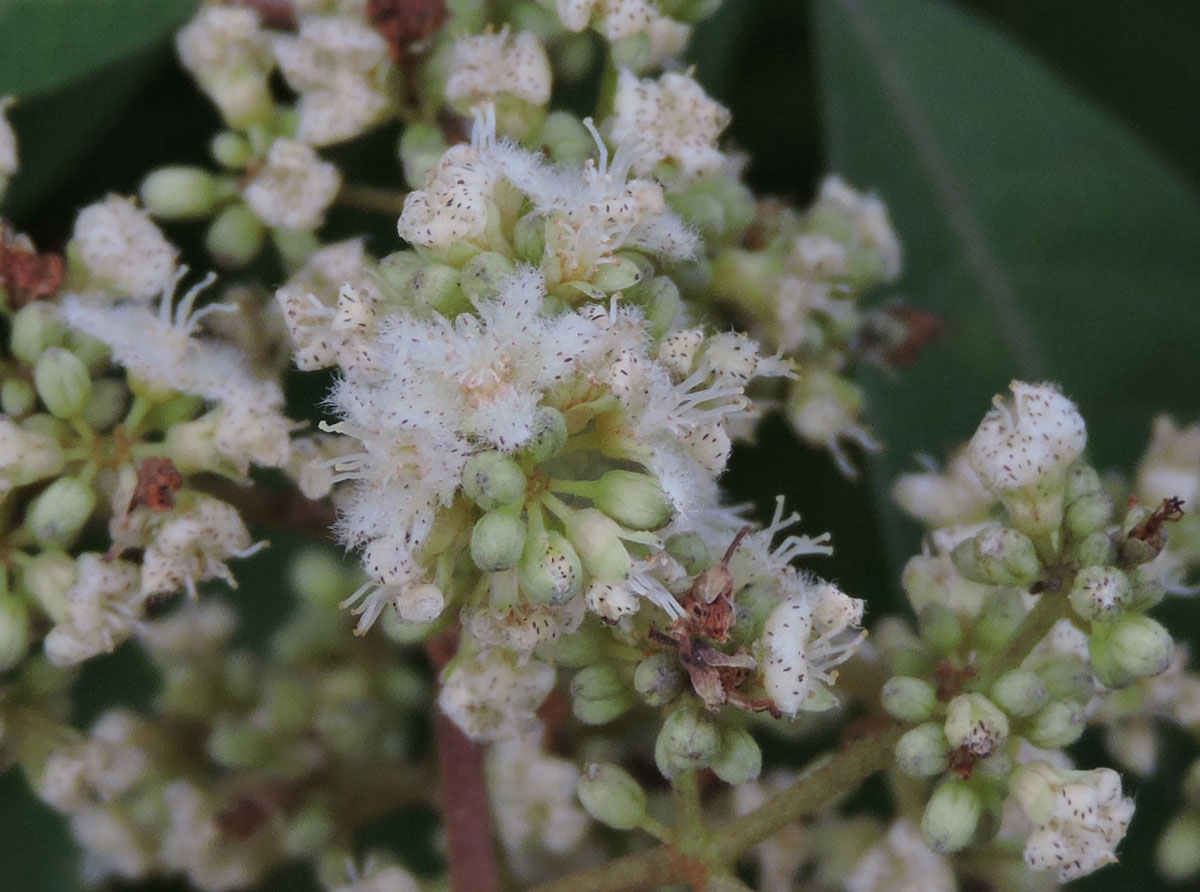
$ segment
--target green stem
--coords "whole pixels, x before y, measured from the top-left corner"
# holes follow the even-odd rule
[[[404,201],[409,192],[359,184],[348,183],[343,185],[336,198],[336,204],[365,211],[397,216],[403,211]]]
[[[697,775],[695,771],[685,771],[673,778],[671,782],[676,824],[675,835],[677,845],[681,851],[696,855],[702,854],[707,849],[707,833],[704,826]]]
[[[616,859],[598,867],[576,872],[556,880],[533,887],[529,892],[632,892],[651,889],[679,880],[679,857],[669,847],[661,846],[650,850]]]
[[[1045,592],[1002,649],[983,666],[971,686],[975,690],[986,692],[1002,674],[1019,666],[1039,642],[1046,637],[1057,621],[1066,615],[1069,601],[1063,592]]]

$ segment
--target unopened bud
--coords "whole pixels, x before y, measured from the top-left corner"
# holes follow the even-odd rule
[[[931,604],[920,612],[918,623],[922,642],[934,653],[943,656],[954,653],[962,642],[962,629],[956,613],[941,604]]]
[[[557,532],[549,531],[541,537],[531,537],[527,543],[520,566],[520,587],[531,602],[558,604],[565,603],[580,592],[583,579],[583,568],[578,556],[568,540]]]
[[[91,380],[83,363],[72,352],[60,347],[51,347],[44,351],[37,361],[34,376],[35,384],[40,400],[54,416],[65,419],[75,418],[80,415],[91,393]]]
[[[955,749],[964,749],[978,757],[985,757],[1005,742],[1010,732],[1007,717],[1002,710],[982,694],[968,693],[955,696],[947,706],[944,727],[945,736],[950,746]]]
[[[1005,644],[1023,621],[1027,612],[1019,591],[1015,589],[1003,589],[994,592],[985,599],[972,631],[975,645],[987,650],[996,650]]]
[[[1082,539],[1075,547],[1076,561],[1079,566],[1108,565],[1113,563],[1116,557],[1116,545],[1111,535],[1101,531],[1092,533]]]
[[[519,259],[528,263],[539,265],[544,255],[546,246],[545,229],[547,222],[545,215],[535,210],[525,214],[518,219],[514,227],[513,244],[514,251]]]
[[[1080,570],[1076,576],[1069,597],[1072,607],[1082,618],[1091,622],[1111,622],[1121,615],[1131,596],[1131,585],[1125,574],[1114,566],[1088,566]]]
[[[427,174],[436,168],[447,148],[440,129],[435,123],[415,122],[405,127],[398,145],[398,152],[406,181],[412,189],[425,188]]]
[[[216,262],[224,267],[235,269],[246,266],[258,255],[264,244],[266,236],[265,224],[243,203],[237,202],[227,207],[217,215],[208,228],[205,239],[206,249]]]
[[[1042,568],[1034,544],[1027,536],[1011,528],[991,525],[958,545],[952,552],[952,558],[956,568],[969,580],[990,585],[1014,586],[1028,584],[1037,578]]]
[[[1159,571],[1151,565],[1147,565],[1138,568],[1129,575],[1131,591],[1128,609],[1132,612],[1143,612],[1157,605],[1165,597],[1166,591]]]
[[[929,719],[937,705],[936,692],[932,685],[922,679],[904,676],[895,676],[888,679],[881,691],[881,704],[886,712],[897,719],[907,722],[918,722]]]
[[[1017,669],[1004,674],[994,684],[990,693],[991,699],[1010,715],[1017,717],[1031,716],[1044,708],[1050,696],[1042,679],[1033,672]]]
[[[1163,672],[1169,666],[1174,653],[1174,642],[1168,630],[1156,621],[1144,615],[1136,614],[1124,617],[1116,623],[1109,642],[1112,658],[1120,668],[1136,679],[1155,676]]]
[[[66,548],[73,543],[95,507],[96,497],[90,485],[74,477],[62,477],[52,483],[36,497],[27,510],[25,525],[37,541],[44,546]]]
[[[526,478],[519,465],[511,457],[495,451],[485,451],[471,456],[465,464],[462,475],[462,485],[464,494],[487,512],[513,503],[524,497],[526,490]]]
[[[674,700],[683,689],[685,680],[683,671],[676,656],[665,652],[658,652],[643,660],[636,666],[633,679],[634,688],[646,704],[652,706],[662,706]]]
[[[6,593],[0,595],[0,672],[6,671],[21,662],[28,648],[29,642],[29,620],[28,609],[24,601],[15,595]]]
[[[1097,471],[1085,462],[1077,461],[1068,469],[1064,495],[1067,505],[1083,496],[1103,491],[1102,482]]]
[[[977,793],[962,780],[952,779],[942,782],[935,791],[926,807],[922,818],[921,827],[925,839],[932,849],[941,854],[956,852],[966,847],[972,841],[982,810],[982,803]]]
[[[1162,832],[1156,845],[1155,858],[1158,869],[1169,882],[1181,883],[1194,877],[1200,870],[1200,814],[1188,810],[1174,817]]]
[[[580,721],[592,725],[601,725],[613,720],[625,712],[633,703],[628,686],[615,667],[605,664],[586,666],[577,672],[570,685],[573,712]]]
[[[171,166],[157,169],[151,172],[141,184],[140,191],[142,202],[152,215],[165,220],[184,220],[204,217],[212,212],[218,195],[217,179],[201,167]]]
[[[318,803],[308,803],[287,818],[281,841],[284,852],[292,858],[310,857],[312,853],[324,851],[338,829],[336,819],[328,807]]]
[[[471,555],[477,567],[486,572],[506,570],[517,565],[523,552],[526,534],[526,525],[518,516],[510,512],[497,510],[486,513],[476,522],[472,531],[470,546]]]
[[[618,256],[614,256],[598,262],[596,270],[590,281],[592,285],[605,294],[609,294],[631,288],[641,280],[642,274],[637,264],[629,259]]]
[[[897,742],[894,755],[897,766],[904,773],[914,777],[928,777],[937,775],[945,771],[949,764],[950,747],[942,724],[937,722],[927,722],[905,733]]]
[[[610,49],[614,67],[618,70],[626,68],[635,73],[639,73],[648,66],[652,57],[652,49],[649,35],[644,31],[639,31],[612,42]]]
[[[760,639],[766,623],[772,612],[783,599],[777,586],[765,581],[759,581],[744,586],[735,593],[734,600],[734,621],[732,629],[733,638],[737,643],[749,646]]]
[[[626,527],[637,530],[651,530],[659,528],[669,521],[673,512],[672,505],[657,479],[649,475],[625,470],[612,470],[602,476],[591,491],[594,504],[607,515]]]
[[[92,393],[83,410],[82,417],[86,424],[96,432],[108,432],[124,417],[129,402],[129,392],[123,381],[113,378],[101,378],[92,382]]]
[[[496,252],[481,252],[472,257],[461,270],[460,281],[461,290],[472,302],[496,297],[499,293],[503,282],[512,276],[515,268],[511,259],[504,255]]]
[[[272,742],[267,730],[242,723],[220,722],[210,732],[206,747],[207,754],[218,764],[226,768],[239,769],[254,768],[265,764],[272,754]]]
[[[642,287],[639,301],[643,307],[651,335],[657,338],[664,336],[671,328],[679,314],[682,298],[677,285],[670,277],[658,276]]]
[[[1074,701],[1053,700],[1026,726],[1023,734],[1033,745],[1043,749],[1057,749],[1069,745],[1079,739],[1086,727],[1086,717],[1082,707]]]
[[[10,378],[5,380],[0,388],[0,409],[3,413],[11,418],[20,418],[33,410],[36,400],[36,394],[34,390],[25,380],[18,378]]]
[[[711,559],[708,547],[703,538],[697,533],[678,533],[669,537],[665,543],[665,549],[670,556],[680,563],[686,573],[690,576],[696,576],[709,566]]]
[[[743,728],[727,728],[722,731],[720,749],[710,766],[716,775],[722,780],[732,785],[739,785],[747,783],[758,778],[762,769],[762,755],[761,750],[751,734]]]
[[[12,354],[26,364],[33,365],[45,350],[49,347],[62,345],[66,339],[66,330],[59,318],[56,308],[50,303],[34,301],[21,308],[12,318],[10,334],[10,347]]]
[[[231,170],[239,170],[250,164],[254,159],[254,150],[248,139],[240,134],[232,131],[223,131],[212,138],[209,147],[211,156],[218,164]]]
[[[445,606],[445,597],[441,589],[433,583],[419,583],[405,586],[393,601],[395,607],[401,619],[410,623],[430,623],[440,616]]]
[[[523,452],[535,463],[540,463],[558,454],[566,443],[568,436],[568,430],[565,418],[556,408],[543,406],[538,408],[535,414],[532,436],[523,448]]]
[[[411,291],[405,295],[406,299],[413,299],[420,305],[425,305],[450,319],[470,306],[460,283],[460,271],[454,267],[439,263],[427,263],[413,274],[411,281]]]
[[[597,580],[614,582],[622,580],[627,576],[632,566],[632,560],[621,540],[622,529],[616,522],[597,509],[588,508],[571,512],[565,521],[566,535],[573,545],[585,568]]]
[[[1075,538],[1081,538],[1104,529],[1111,522],[1114,504],[1111,496],[1102,490],[1081,495],[1073,501],[1069,502],[1064,514],[1064,526]]]
[[[610,763],[591,763],[578,781],[577,794],[586,811],[600,823],[618,830],[628,830],[639,826],[646,816],[646,795],[636,780],[623,769]]]
[[[721,233],[725,227],[724,207],[718,199],[698,191],[686,190],[669,195],[669,203],[672,209],[688,224],[696,227],[708,238]]]
[[[656,740],[655,751],[655,761],[660,772],[668,780],[687,770],[697,770],[707,767],[720,751],[721,739],[720,731],[713,720],[692,702],[680,703],[665,720]]]
[[[33,596],[45,614],[56,624],[64,619],[67,611],[66,592],[75,582],[79,574],[75,560],[65,553],[57,550],[46,550],[34,557],[23,567],[22,584],[24,591]]]

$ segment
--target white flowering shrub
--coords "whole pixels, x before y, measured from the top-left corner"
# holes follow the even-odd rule
[[[204,0],[173,26],[175,57],[206,131],[199,151],[154,155],[134,194],[97,182],[60,236],[33,217],[0,224],[0,529],[0,753],[16,816],[55,820],[77,855],[77,887],[368,890],[697,890],[1052,888],[1115,865],[1143,812],[1130,787],[1172,762],[1162,728],[1200,729],[1200,683],[1171,604],[1194,593],[1200,558],[1200,430],[1159,416],[1140,464],[1123,474],[1096,466],[1078,380],[1048,381],[985,236],[885,45],[877,62],[947,214],[998,315],[945,315],[917,288],[897,298],[909,235],[894,226],[887,195],[825,173],[798,204],[754,191],[729,110],[688,63],[689,41],[720,6],[706,0],[528,0],[483,4],[437,0]],[[944,457],[888,481],[888,415],[922,379],[906,371],[935,339],[967,342],[997,396],[972,402]],[[925,531],[920,545],[872,590],[891,545],[837,523],[809,488],[863,504],[862,471]],[[1158,843],[1157,866],[1171,880],[1200,874],[1200,762],[1194,763]],[[0,100],[0,196],[29,176],[17,90]],[[895,432],[943,425],[960,407],[931,400]],[[971,338],[1007,342],[1023,372],[1013,381]],[[871,47],[887,36],[855,4],[845,17]],[[757,462],[773,511],[745,501]],[[1,860],[5,890],[39,887]]]

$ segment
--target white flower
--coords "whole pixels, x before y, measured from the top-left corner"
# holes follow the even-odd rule
[[[110,194],[104,201],[85,207],[77,216],[73,234],[73,245],[95,285],[113,288],[121,294],[142,301],[150,301],[174,285],[177,251],[167,240],[145,211],[139,210],[131,200]]]
[[[100,554],[84,553],[76,558],[77,574],[76,580],[65,593],[66,614],[46,636],[44,647],[47,658],[56,666],[68,666],[112,650],[131,635],[138,620],[144,598],[138,586],[138,567],[120,560],[106,561]]]
[[[166,784],[162,791],[162,800],[166,813],[159,858],[166,869],[185,873],[192,884],[202,889],[219,890],[242,888],[252,885],[276,862],[277,854],[273,846],[256,844],[254,839],[243,842],[232,839],[221,831],[217,815],[223,805],[188,780],[176,780]]]
[[[306,16],[300,20],[298,36],[277,36],[271,44],[281,69],[290,86],[301,95],[297,106],[298,120],[295,137],[302,142],[318,146],[343,141],[361,134],[383,118],[393,104],[386,85],[391,67],[386,42],[378,32],[364,23],[345,16]]]
[[[273,106],[267,79],[273,65],[269,40],[254,9],[206,3],[190,23],[178,32],[176,44],[180,60],[218,107],[226,121],[235,126],[247,125],[270,111]]]
[[[572,31],[581,31],[593,22],[597,30],[609,41],[613,42],[644,33],[649,39],[651,52],[650,65],[659,61],[664,57],[678,55],[684,48],[690,35],[690,27],[665,16],[646,0],[556,0],[556,9],[564,27]]]
[[[470,106],[505,92],[539,107],[550,101],[551,71],[548,58],[536,35],[525,31],[511,36],[506,25],[497,33],[461,37],[454,42],[451,52],[450,71],[446,86],[446,98],[452,102],[461,101]]]
[[[966,449],[958,449],[941,472],[934,469],[901,475],[893,486],[892,496],[901,509],[930,528],[936,529],[960,523],[977,521],[985,518],[994,498],[984,487],[966,459]]]
[[[144,553],[140,591],[145,596],[171,593],[184,586],[194,598],[197,583],[218,577],[235,588],[236,582],[225,562],[231,558],[246,558],[260,550],[266,542],[254,544],[236,509],[221,500],[194,493],[194,499],[187,508],[178,507],[159,523]]]
[[[322,161],[311,147],[301,142],[279,138],[272,143],[265,162],[242,193],[247,205],[266,225],[291,230],[314,230],[322,224],[325,212],[336,196],[341,186],[341,175],[334,165]]]
[[[438,701],[440,708],[467,736],[480,741],[495,741],[515,737],[533,725],[537,710],[554,685],[555,671],[553,667],[536,659],[529,659],[522,665],[514,655],[497,649],[477,654],[462,654],[452,663],[443,679]]]
[[[958,888],[953,869],[947,859],[930,850],[920,830],[909,821],[902,819],[894,823],[883,838],[861,859],[845,882],[846,892],[943,892],[951,892]]]
[[[414,190],[406,197],[403,210],[398,222],[399,236],[412,244],[428,247],[450,248],[460,242],[472,242],[486,248],[486,242],[480,241],[488,224],[488,208],[499,174],[494,164],[474,146],[462,144],[449,148],[434,169],[429,172],[424,189]]]
[[[1156,506],[1166,499],[1176,497],[1182,499],[1187,510],[1191,513],[1200,503],[1200,423],[1181,428],[1169,416],[1159,416],[1154,419],[1150,442],[1140,463],[1134,488],[1140,500],[1146,505]]]
[[[488,751],[486,769],[496,828],[507,851],[514,853],[531,844],[550,852],[571,852],[592,822],[574,796],[580,772],[572,762],[546,753],[539,742],[543,730],[536,726],[522,736],[498,742]]]
[[[850,225],[848,248],[858,251],[869,251],[878,261],[880,273],[885,280],[894,279],[900,272],[902,251],[884,204],[877,196],[856,191],[837,175],[825,178],[816,202],[810,212],[810,217],[831,211],[844,218]],[[805,253],[811,259],[813,246],[798,243],[792,259],[799,261],[801,266],[806,265]]]
[[[15,488],[59,474],[65,461],[57,441],[49,435],[25,430],[6,416],[0,415],[0,496]]]
[[[1116,861],[1115,848],[1125,834],[1134,811],[1133,799],[1122,796],[1120,776],[1109,768],[1086,771],[1062,770],[1040,760],[1019,767],[1011,778],[1010,791],[1036,828],[1025,844],[1024,855],[1026,863],[1031,869],[1054,871],[1058,881],[1063,883],[1091,873],[1103,866]]]
[[[612,139],[619,144],[631,144],[636,151],[632,169],[639,175],[649,174],[659,162],[666,161],[678,168],[680,181],[685,183],[718,172],[726,158],[715,146],[715,142],[730,120],[729,111],[712,100],[690,76],[673,72],[666,73],[657,80],[649,79],[640,80],[627,69],[622,69],[619,76],[612,121]]]

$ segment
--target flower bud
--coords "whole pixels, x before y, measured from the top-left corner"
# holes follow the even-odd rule
[[[414,299],[418,304],[425,305],[450,319],[468,309],[470,305],[460,283],[460,271],[454,267],[439,263],[429,263],[414,272],[411,281],[411,292],[405,294],[405,300]]]
[[[231,722],[218,722],[210,732],[206,746],[207,753],[218,765],[233,769],[249,769],[263,765],[271,758],[273,749],[271,738],[267,730],[246,724],[235,724]]]
[[[1169,666],[1174,653],[1174,643],[1169,631],[1156,621],[1143,615],[1135,614],[1124,617],[1118,621],[1113,629],[1109,643],[1112,658],[1121,669],[1135,679],[1155,676],[1163,672]]]
[[[1034,544],[1027,536],[1011,528],[1000,526],[989,526],[954,548],[952,558],[956,568],[968,579],[975,582],[993,585],[1012,586],[1025,585],[1036,579],[1041,571],[1041,565]]]
[[[5,380],[0,388],[0,408],[6,416],[20,418],[33,410],[36,400],[36,394],[34,390],[25,380],[18,378],[10,378]]]
[[[934,792],[923,814],[921,828],[926,841],[935,852],[946,854],[958,851],[966,847],[972,841],[982,810],[982,803],[977,793],[964,781],[954,779],[943,781]]]
[[[1004,674],[994,684],[990,693],[991,699],[1010,715],[1017,717],[1031,716],[1044,708],[1050,696],[1042,679],[1031,671],[1017,669]]]
[[[577,672],[570,685],[573,712],[580,721],[592,725],[601,725],[613,720],[625,712],[633,703],[628,687],[616,668],[607,664],[598,664],[585,667]]]
[[[1128,609],[1132,612],[1143,612],[1157,605],[1165,597],[1166,591],[1159,571],[1151,565],[1145,565],[1128,574],[1131,586],[1131,591]]]
[[[630,259],[618,256],[614,256],[600,261],[590,281],[592,285],[605,294],[609,294],[633,287],[642,279],[642,273],[638,266]]]
[[[608,641],[607,634],[598,623],[594,624],[589,622],[584,624],[572,634],[561,636],[551,641],[542,641],[535,651],[549,663],[568,668],[579,668],[597,663],[605,658]]]
[[[169,166],[153,170],[143,181],[140,188],[142,203],[153,216],[166,220],[186,220],[204,217],[212,212],[218,196],[217,179],[203,168],[183,166]]]
[[[5,593],[0,595],[0,673],[20,664],[28,648],[29,642],[29,620],[28,609],[24,601],[16,595]]]
[[[881,704],[886,712],[897,719],[907,722],[919,722],[929,719],[937,705],[936,692],[932,685],[922,679],[904,676],[893,676],[887,680],[881,691]]]
[[[266,229],[263,223],[244,203],[237,202],[223,209],[210,224],[205,237],[205,247],[214,260],[223,267],[234,269],[246,266],[260,253],[266,238]]]
[[[1082,461],[1077,461],[1068,469],[1064,494],[1065,500],[1068,505],[1083,496],[1094,493],[1101,492],[1103,488],[1100,476],[1093,467]]]
[[[942,724],[937,722],[927,722],[905,733],[897,742],[894,755],[897,766],[904,773],[914,777],[927,777],[941,774],[949,765],[950,746],[947,740]]]
[[[1057,749],[1069,745],[1079,739],[1086,727],[1086,717],[1082,707],[1074,701],[1053,700],[1025,727],[1023,734],[1033,745],[1043,749]]]
[[[590,763],[579,779],[577,786],[577,795],[585,810],[600,823],[618,830],[628,830],[639,826],[646,816],[646,795],[636,780],[623,769],[611,763]]]
[[[633,686],[646,704],[652,706],[662,706],[674,700],[683,689],[685,681],[684,673],[676,655],[664,652],[658,652],[639,662],[634,671]]]
[[[428,173],[436,168],[447,148],[439,127],[432,123],[414,122],[404,128],[397,148],[406,181],[412,189],[424,188]]]
[[[1074,538],[1081,538],[1102,530],[1111,523],[1114,504],[1111,496],[1103,490],[1084,494],[1068,503],[1064,516],[1064,527]]]
[[[602,476],[590,491],[596,507],[625,527],[637,530],[651,530],[659,528],[669,521],[673,512],[672,505],[656,478],[647,474],[623,470],[611,470]]]
[[[1087,566],[1077,573],[1069,598],[1072,607],[1082,618],[1091,622],[1110,622],[1118,618],[1131,597],[1131,585],[1125,574],[1114,566]]]
[[[464,494],[487,512],[516,502],[524,497],[526,490],[526,478],[519,465],[510,457],[495,451],[486,451],[472,455],[463,467],[462,484]]]
[[[70,419],[80,415],[91,393],[91,380],[83,363],[72,352],[60,347],[51,347],[44,351],[36,363],[34,377],[35,385],[40,399],[50,413],[59,418]]]
[[[773,611],[783,599],[777,586],[765,581],[758,581],[742,587],[734,596],[734,621],[732,631],[734,642],[751,647],[761,636],[767,621]]]
[[[1079,566],[1108,565],[1114,563],[1116,556],[1116,546],[1112,536],[1104,532],[1094,532],[1083,538],[1075,547],[1076,562]]]
[[[400,618],[406,622],[422,624],[433,622],[440,616],[445,607],[445,596],[441,589],[433,583],[419,583],[404,586],[393,602]]]
[[[921,640],[934,653],[942,656],[954,653],[962,642],[962,629],[957,616],[952,610],[940,604],[930,604],[920,612],[918,619]]]
[[[23,568],[22,589],[34,598],[44,613],[56,624],[65,618],[67,611],[66,592],[75,582],[78,576],[76,561],[61,550],[47,550],[33,557]]]
[[[566,443],[568,436],[566,420],[562,413],[552,407],[542,406],[537,409],[534,420],[533,433],[523,448],[523,453],[536,463],[540,463],[558,454]]]
[[[529,537],[520,566],[520,589],[532,603],[563,604],[581,591],[583,577],[583,568],[578,556],[566,538],[554,531],[549,531],[541,537]]]
[[[566,111],[556,110],[546,116],[535,144],[542,145],[551,160],[560,163],[582,163],[591,158],[595,148],[595,143],[591,135],[578,118]]]
[[[210,142],[209,147],[210,153],[216,163],[231,170],[239,170],[249,165],[254,159],[254,148],[245,137],[233,131],[223,131],[214,136]]]
[[[686,223],[699,229],[706,238],[710,238],[723,232],[725,225],[724,207],[718,199],[702,192],[689,190],[668,195],[669,205]]]
[[[678,533],[669,537],[665,543],[665,549],[670,556],[680,563],[687,575],[694,577],[708,567],[711,561],[708,547],[703,538],[698,533]]]
[[[757,743],[749,732],[743,728],[725,728],[721,734],[721,747],[710,766],[720,779],[732,785],[739,785],[747,783],[758,778],[762,769],[762,753]]]
[[[86,424],[96,432],[108,432],[124,417],[129,402],[129,391],[123,381],[113,378],[101,378],[92,382],[92,393],[83,410],[82,417]]]
[[[719,729],[710,716],[700,710],[694,703],[689,701],[680,704],[665,720],[656,740],[655,751],[655,760],[660,773],[668,780],[687,770],[697,770],[707,767],[720,751],[721,737]]]
[[[1019,591],[1015,589],[1002,589],[992,593],[984,600],[972,630],[974,643],[979,647],[986,650],[996,650],[1005,644],[1020,625],[1027,612]]]
[[[62,345],[66,338],[66,331],[53,304],[36,301],[25,305],[11,319],[10,344],[11,353],[24,363],[33,365],[41,355],[43,351],[49,347]]]
[[[502,254],[488,251],[476,254],[463,266],[460,276],[460,287],[464,294],[473,302],[494,298],[499,294],[503,282],[512,276],[515,268],[512,260]]]
[[[27,510],[25,523],[29,531],[40,544],[47,547],[67,548],[73,543],[95,507],[96,498],[91,486],[76,478],[64,477],[56,480],[37,496]]]
[[[519,516],[509,512],[496,510],[486,513],[474,524],[470,544],[470,553],[477,567],[486,572],[505,570],[517,565],[523,552],[526,534],[526,526]]]
[[[1170,882],[1181,883],[1194,877],[1200,870],[1200,813],[1185,811],[1172,819],[1162,832],[1156,844],[1155,859],[1159,872]]]
[[[649,35],[644,31],[639,31],[611,42],[610,48],[614,67],[618,70],[626,68],[635,73],[640,73],[649,65],[652,57],[652,49]]]
[[[975,692],[955,696],[947,706],[944,727],[945,736],[950,746],[955,749],[964,749],[978,757],[984,757],[1004,743],[1009,733],[1008,719],[1004,712],[986,697]]]
[[[638,301],[643,307],[651,336],[655,338],[661,338],[670,330],[679,314],[682,301],[678,286],[671,278],[664,276],[657,276],[643,287]]]
[[[565,520],[566,534],[574,547],[588,573],[600,581],[621,581],[627,576],[632,566],[632,560],[621,540],[622,529],[617,523],[597,509],[589,508],[573,511]]]
[[[545,232],[547,221],[544,214],[536,211],[532,211],[520,217],[514,226],[513,247],[518,259],[528,263],[540,265],[544,254],[546,245]]]

